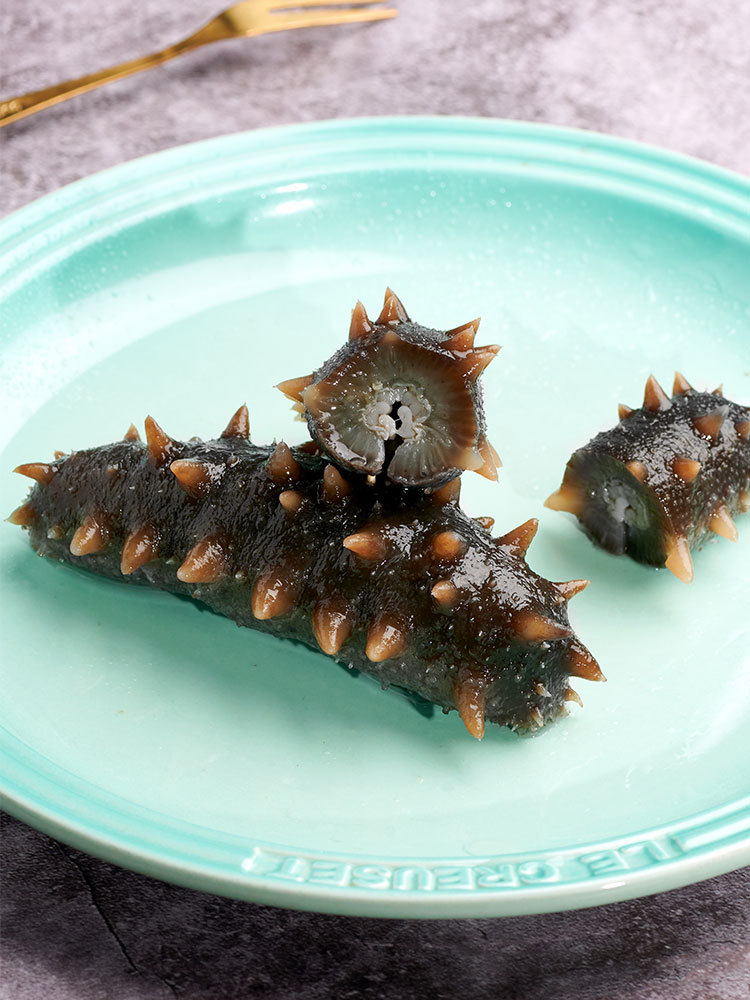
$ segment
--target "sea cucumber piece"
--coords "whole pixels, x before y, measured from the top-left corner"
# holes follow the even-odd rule
[[[468,469],[496,481],[500,458],[486,436],[480,376],[501,349],[496,344],[474,348],[479,318],[445,333],[413,323],[398,297],[387,288],[382,312],[371,322],[361,301],[353,310],[348,342],[313,374],[283,381],[277,387],[292,401],[294,410],[305,417],[312,437],[340,468],[385,479],[403,486],[439,487]]]
[[[459,509],[457,479],[428,493],[343,472],[306,446],[256,446],[247,438],[248,421],[241,407],[219,439],[182,442],[172,438],[151,418],[147,419],[145,443],[131,435],[120,442],[18,467],[33,483],[29,498],[9,519],[29,531],[33,547],[41,555],[131,584],[147,585],[194,598],[243,625],[307,643],[350,668],[369,673],[385,687],[394,684],[448,710],[457,709],[470,734],[480,739],[488,722],[531,733],[566,713],[566,703],[577,698],[570,686],[570,678],[604,679],[595,659],[572,633],[566,602],[582,590],[587,581],[554,583],[532,572],[524,557],[538,526],[535,518],[495,539],[489,534],[490,518],[471,519]]]
[[[691,552],[714,533],[734,542],[739,537],[733,517],[748,510],[747,496],[750,485],[750,410],[723,397],[721,386],[709,393],[696,391],[682,374],[676,371],[671,398],[652,375],[647,379],[642,407],[638,410],[619,404],[619,425],[598,435],[569,459],[560,488],[546,500],[546,507],[575,514],[592,541],[609,551],[630,556],[635,560],[651,566],[665,566],[684,583],[692,582],[694,571]]]

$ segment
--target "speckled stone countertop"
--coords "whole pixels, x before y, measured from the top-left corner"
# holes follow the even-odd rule
[[[750,6],[730,0],[685,0],[681,4],[640,0],[510,0],[397,0],[401,13],[397,21],[274,36],[213,47],[0,130],[0,215],[85,174],[176,144],[263,125],[346,116],[430,113],[509,117],[590,128],[655,143],[750,174]],[[152,1000],[170,996],[197,1000],[371,998],[492,998],[517,1000],[746,1000],[750,991],[750,870],[741,871],[656,897],[572,913],[507,919],[433,922],[367,920],[305,914],[259,907],[162,884],[76,852],[10,818],[2,825],[2,1000]],[[8,97],[141,54],[187,34],[217,11],[217,0],[105,0],[28,1],[0,4],[0,95]]]

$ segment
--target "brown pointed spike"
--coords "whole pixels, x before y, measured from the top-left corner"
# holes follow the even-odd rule
[[[304,403],[303,395],[305,391],[313,382],[313,375],[309,375],[290,379],[278,383],[275,387],[281,391],[288,398],[299,403]]]
[[[249,439],[250,432],[249,421],[249,414],[247,406],[244,404],[237,409],[221,435],[222,439],[240,438],[245,440]]]
[[[121,557],[121,572],[125,575],[130,575],[142,566],[157,558],[159,551],[159,532],[153,524],[145,524],[129,534],[123,546]]]
[[[300,445],[296,446],[297,450],[301,452],[315,456],[319,456],[322,452],[318,444],[313,441],[307,441]]]
[[[322,491],[324,499],[330,502],[341,501],[352,493],[352,486],[333,465],[329,464],[324,470],[322,485]]]
[[[436,534],[431,540],[430,550],[433,557],[440,560],[450,560],[458,558],[463,555],[467,548],[467,543],[457,532],[450,530],[445,530]]]
[[[387,544],[381,533],[373,529],[364,529],[343,539],[343,546],[358,556],[369,561],[382,561],[386,557],[388,550]]]
[[[302,468],[293,455],[290,448],[283,441],[278,443],[274,451],[266,462],[266,473],[276,484],[290,486],[299,480],[302,474]]]
[[[723,396],[723,383],[711,391],[713,392],[711,393],[716,396]]]
[[[324,384],[320,382],[311,382],[309,386],[304,391],[304,398],[303,405],[306,409],[315,408],[325,404],[325,398],[324,388],[320,387]],[[321,398],[323,398],[324,401],[321,405]],[[296,409],[293,405],[292,409]]]
[[[750,420],[744,420],[735,424],[735,428],[739,437],[745,440],[750,439]]]
[[[378,663],[397,656],[404,652],[408,644],[408,635],[403,623],[398,619],[386,614],[380,617],[368,630],[366,644],[366,655],[370,661]]]
[[[441,342],[440,346],[450,351],[463,354],[473,348],[474,340],[480,324],[480,317],[469,323],[445,332],[446,339]]]
[[[575,596],[580,593],[589,585],[590,581],[583,579],[554,583],[553,585],[563,597],[565,601],[569,601]]]
[[[684,583],[689,584],[693,579],[694,573],[692,560],[687,539],[680,536],[674,536],[669,543],[665,565],[668,569]]]
[[[409,319],[408,315],[403,305],[399,299],[391,289],[387,287],[384,299],[384,305],[382,310],[376,321],[377,325],[383,325],[391,323],[398,323]]]
[[[643,406],[644,409],[654,412],[667,409],[671,406],[671,401],[652,373],[649,377],[646,383]]]
[[[145,423],[146,440],[149,454],[157,465],[164,465],[176,456],[176,450],[175,443],[151,416],[147,416]]]
[[[333,599],[319,603],[312,612],[312,628],[316,639],[322,651],[329,655],[335,655],[352,633],[353,622],[346,606],[341,600]]]
[[[544,718],[541,712],[538,707],[533,707],[529,713],[529,720],[534,723],[535,726],[540,729],[544,726]]]
[[[640,460],[632,460],[624,464],[633,477],[642,483],[646,481],[648,474],[646,467]]]
[[[560,488],[548,497],[544,502],[544,506],[550,509],[568,512],[578,516],[582,510],[584,504],[584,500],[577,489],[569,485],[563,484]]]
[[[453,683],[453,697],[461,719],[469,733],[479,741],[483,738],[485,726],[485,696],[481,679],[471,677],[460,680],[456,679]]]
[[[24,527],[28,527],[34,524],[38,520],[38,516],[30,501],[17,508],[10,514],[6,520],[12,524]]]
[[[738,541],[738,533],[737,528],[726,506],[721,504],[714,512],[709,521],[709,527],[711,531],[733,542]]]
[[[458,502],[460,498],[461,485],[460,478],[455,478],[443,486],[433,491],[428,495],[438,504],[443,505],[452,502]]]
[[[281,506],[289,513],[296,513],[300,508],[304,501],[303,495],[297,491],[293,490],[288,490],[280,493],[278,498]]]
[[[181,581],[187,583],[209,583],[214,582],[226,574],[228,563],[228,555],[225,544],[216,536],[207,536],[199,541],[191,548],[177,572],[177,578]]]
[[[619,402],[618,407],[618,416],[621,421],[631,416],[634,412],[634,410],[625,404]]]
[[[131,423],[124,435],[124,440],[133,442],[137,442],[141,440],[140,435],[137,429],[133,423]]]
[[[74,533],[69,546],[71,554],[78,557],[96,553],[106,548],[109,542],[109,532],[105,517],[100,514],[91,514],[86,517]]]
[[[364,306],[361,301],[357,301],[352,313],[349,335],[349,340],[356,340],[368,335],[373,330],[373,326],[368,317]]]
[[[42,485],[48,485],[57,473],[57,470],[51,465],[44,463],[33,462],[17,466],[13,471],[17,473],[33,479]]]
[[[607,681],[594,657],[579,640],[573,639],[569,645],[567,667],[569,675],[592,681]]]
[[[493,446],[489,439],[485,438],[486,445],[488,449],[493,462],[494,462],[495,466],[499,468],[502,467],[502,462],[499,455],[496,450]]]
[[[691,459],[686,456],[677,456],[673,461],[673,470],[676,476],[687,483],[693,482],[701,470],[701,463]]]
[[[57,460],[66,457],[66,453],[60,450],[55,450],[53,454],[54,454],[54,459]]]
[[[181,459],[173,461],[170,465],[170,470],[174,475],[182,489],[189,495],[195,497],[205,496],[213,482],[213,472],[211,466],[201,461],[192,459]]]
[[[478,524],[485,530],[489,532],[494,525],[495,521],[494,517],[486,516],[479,517],[473,518],[474,521]]]
[[[495,540],[495,544],[500,545],[513,547],[521,553],[525,555],[538,530],[538,519],[531,518],[516,528]]]
[[[449,608],[453,608],[460,598],[460,591],[450,580],[440,580],[431,589],[431,596],[442,606]]]
[[[551,620],[536,612],[526,611],[516,615],[513,628],[517,637],[525,641],[534,642],[550,641],[572,635],[572,630]]]
[[[575,690],[568,686],[564,694],[564,701],[569,702],[574,702],[579,705],[579,707],[583,708],[583,702],[579,694]]]
[[[710,438],[714,442],[717,440],[726,415],[725,410],[722,408],[710,414],[700,417],[694,418],[692,422],[694,428],[701,434]]]
[[[495,459],[496,454],[489,443],[484,436],[477,442],[477,447],[481,461],[479,467],[473,468],[478,474],[491,481],[498,481],[497,467]]]
[[[673,395],[684,395],[694,390],[693,387],[680,372],[675,371],[673,386]]]
[[[475,446],[464,448],[461,453],[454,458],[456,467],[466,471],[476,471],[488,478],[492,478],[493,469],[492,464],[489,459],[489,452],[485,449],[485,457],[478,451],[480,442]]]
[[[266,571],[259,576],[255,583],[251,600],[252,613],[257,620],[266,620],[283,615],[294,607],[298,594],[297,587],[287,571],[283,569]]]
[[[470,381],[474,381],[478,379],[486,368],[494,359],[502,348],[498,345],[487,345],[473,350],[467,354],[465,359],[462,363],[463,372],[465,377]]]

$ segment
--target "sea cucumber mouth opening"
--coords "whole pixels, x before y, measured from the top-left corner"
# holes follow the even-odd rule
[[[429,401],[414,387],[393,385],[377,390],[375,400],[363,411],[363,421],[366,427],[385,441],[400,439],[406,441],[418,440],[424,435],[426,422],[431,412]]]
[[[375,479],[381,476],[404,487],[440,488],[469,469],[494,482],[502,460],[486,436],[480,376],[500,351],[500,345],[473,346],[480,319],[446,331],[427,328],[409,319],[402,302],[387,288],[383,309],[373,324],[360,301],[353,309],[348,341],[314,373],[281,381],[276,387],[293,402],[293,409],[307,424],[312,439],[335,464]]]
[[[314,436],[338,462],[356,471],[376,476],[382,475],[399,485],[422,486],[452,478],[467,468],[475,468],[483,462],[476,449],[478,434],[474,400],[453,359],[438,352],[395,338],[390,342],[376,341],[348,359],[304,392],[304,402]]]
[[[663,510],[652,492],[629,471],[623,463],[607,456],[596,460],[578,461],[570,471],[569,483],[578,483],[583,500],[579,517],[586,532],[598,539],[601,546],[616,555],[627,554],[643,562],[658,566],[665,564],[667,540],[672,530]]]

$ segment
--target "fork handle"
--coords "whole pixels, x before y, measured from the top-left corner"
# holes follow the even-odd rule
[[[0,127],[30,115],[38,111],[92,90],[106,83],[126,77],[161,64],[200,46],[229,37],[220,25],[211,22],[191,36],[161,50],[54,86],[34,91],[0,102]]]

